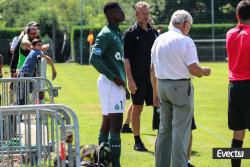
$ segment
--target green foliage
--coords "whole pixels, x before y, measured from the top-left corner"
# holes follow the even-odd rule
[[[9,47],[10,49],[9,45],[12,40],[12,38],[19,35],[19,34],[22,30],[22,28],[0,28],[0,55],[1,53],[4,57],[4,64],[8,64],[10,62],[9,51]]]
[[[212,29],[212,25],[208,24],[194,24],[190,32],[190,36],[195,39],[211,39]],[[93,30],[94,36],[95,37],[96,37],[102,27],[100,26],[83,26],[82,30],[83,32],[83,55],[84,59],[83,60],[84,64],[88,64],[89,60],[89,52],[90,48],[88,43],[87,40],[88,33]],[[72,27],[71,36],[71,54],[76,56],[76,62],[80,62],[80,57],[79,59],[80,51],[80,45],[79,47],[80,41],[80,26],[74,26]],[[235,24],[216,24],[214,25],[215,33],[215,38],[218,39],[225,39],[226,32],[231,28],[235,26]],[[156,30],[159,26],[162,26],[164,31],[168,31],[168,26],[166,25],[155,25]],[[123,33],[129,26],[130,25],[121,25],[120,28]]]
[[[40,17],[44,18],[48,15],[44,11],[51,13],[57,16],[57,21],[60,27],[69,27],[72,25],[79,25],[81,20],[80,10],[80,0],[69,0],[65,1],[59,0],[8,0],[1,3],[0,8],[0,16],[2,17],[2,21],[6,24],[7,27],[15,27],[13,26],[23,27],[31,20],[39,21]],[[168,23],[173,12],[178,9],[184,9],[188,11],[192,14],[195,23],[211,23],[211,2],[204,0],[146,0],[151,6],[151,14],[156,24]],[[82,0],[83,4],[83,16],[82,20],[85,25],[97,26],[101,26],[105,24],[106,19],[103,13],[103,5],[110,0]],[[233,0],[223,0],[219,1],[215,1],[215,6],[214,10],[216,18],[215,19],[216,23],[227,22],[235,22],[235,8],[238,2]],[[139,0],[114,0],[120,3],[125,12],[126,17],[125,24],[131,24],[135,22],[134,13],[134,6]],[[40,16],[43,14],[46,16]]]

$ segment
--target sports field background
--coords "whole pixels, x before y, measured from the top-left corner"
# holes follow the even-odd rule
[[[212,160],[212,148],[217,147],[230,147],[232,132],[228,130],[227,123],[227,90],[228,86],[227,73],[227,63],[202,63],[201,66],[209,66],[212,70],[212,74],[210,77],[196,78],[193,81],[195,89],[195,118],[198,129],[193,132],[194,137],[192,162],[197,167],[230,167],[230,160]],[[94,70],[92,66],[83,66],[76,64],[56,64],[58,74],[57,79],[52,83],[56,86],[61,86],[62,88],[59,93],[59,97],[56,98],[56,103],[59,103],[67,105],[73,109],[77,113],[80,127],[80,138],[81,144],[96,144],[101,120],[101,111],[97,91],[96,80],[99,74]],[[156,131],[152,131],[152,107],[145,107],[142,116],[141,131],[142,135],[142,139],[145,143],[146,147],[152,152],[148,153],[141,153],[133,150],[134,140],[132,134],[122,134],[122,151],[121,162],[123,167],[154,167],[154,146]],[[250,147],[249,135],[247,132],[244,147]],[[250,160],[243,160],[242,167],[250,167]],[[48,68],[48,77],[50,77],[50,68]],[[131,102],[127,101],[127,108],[130,103]],[[4,71],[9,71],[6,67]]]

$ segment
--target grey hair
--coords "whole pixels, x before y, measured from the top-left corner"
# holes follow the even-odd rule
[[[172,16],[169,24],[169,28],[171,28],[176,25],[182,24],[187,21],[189,21],[192,25],[193,23],[193,19],[190,13],[184,10],[178,10],[174,12]]]

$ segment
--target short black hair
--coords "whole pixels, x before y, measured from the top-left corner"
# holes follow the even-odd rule
[[[236,9],[236,13],[239,15],[240,19],[244,20],[245,21],[250,19],[250,0],[243,0],[239,2]]]
[[[106,12],[111,9],[117,8],[121,8],[119,4],[120,3],[114,2],[109,2],[105,4],[103,10],[106,15]]]
[[[34,46],[38,44],[38,43],[42,43],[42,40],[40,39],[33,39],[32,42],[32,46]]]

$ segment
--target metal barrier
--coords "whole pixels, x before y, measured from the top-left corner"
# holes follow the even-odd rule
[[[47,104],[41,105],[38,105],[6,106],[0,107],[0,166],[10,166],[12,167],[17,165],[22,166],[62,166],[79,167],[80,163],[79,130],[77,117],[73,110],[72,110],[66,106],[57,104]],[[17,121],[16,128],[11,123],[11,117],[15,117]],[[5,124],[5,128],[8,133],[5,138],[3,124]],[[13,133],[15,128],[17,129],[17,134]],[[54,155],[55,159],[52,159]]]
[[[38,81],[39,85],[40,96],[41,96],[43,96],[39,98],[42,99],[44,99],[44,95],[45,97],[44,93],[47,92],[48,92],[49,98],[49,103],[53,104],[54,102],[54,97],[56,97],[54,91],[55,93],[55,87],[54,89],[53,85],[49,79],[41,77],[31,77],[31,79],[34,79]],[[41,94],[42,92],[42,95]]]
[[[45,103],[45,92],[48,92],[49,99],[48,103],[53,104],[54,102],[54,98],[58,93],[56,88],[54,88],[50,80],[40,77],[22,77],[18,78],[2,78],[0,79],[0,83],[1,91],[0,89],[1,101],[1,106],[14,105],[34,104],[41,103]],[[44,85],[45,87],[41,86]],[[40,98],[40,103],[39,101]]]
[[[37,80],[30,78],[2,78],[0,79],[0,83],[1,91],[0,89],[1,101],[1,106],[15,105],[34,104],[35,104],[39,103],[39,85]]]

